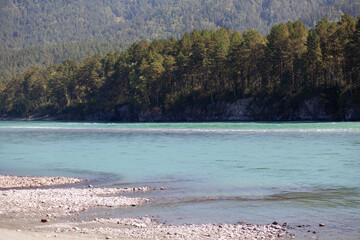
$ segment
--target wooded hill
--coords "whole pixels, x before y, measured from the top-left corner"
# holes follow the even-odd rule
[[[237,31],[242,31],[252,28],[266,35],[274,24],[299,19],[308,27],[314,27],[321,17],[326,17],[332,21],[338,21],[342,15],[346,12],[355,17],[360,13],[360,1],[348,0],[256,0],[201,0],[197,1],[189,0],[135,0],[131,1],[109,0],[104,1],[94,0],[59,0],[55,1],[23,0],[1,0],[0,8],[0,80],[13,76],[34,65],[43,66],[48,66],[53,63],[59,63],[68,58],[80,61],[90,54],[99,53],[104,54],[108,51],[124,50],[133,42],[143,39],[152,40],[161,38],[166,39],[173,37],[178,40],[186,32],[190,32],[194,29],[207,29],[230,28]],[[79,45],[77,50],[75,43]]]
[[[356,20],[346,13],[337,23],[322,19],[314,28],[307,31],[305,25],[300,21],[283,23],[273,26],[269,34],[265,37],[253,29],[242,33],[228,29],[194,31],[190,33],[185,33],[180,40],[155,40],[151,42],[144,40],[133,44],[126,51],[119,53],[110,52],[104,56],[96,55],[79,63],[70,59],[61,64],[53,65],[45,69],[33,68],[0,87],[0,113],[2,117],[55,116],[64,119],[88,119],[96,115],[103,114],[102,120],[117,120],[138,121],[140,115],[157,116],[148,119],[163,120],[187,120],[186,109],[202,109],[206,111],[195,117],[193,112],[191,119],[202,120],[208,109],[220,102],[231,103],[244,98],[249,98],[258,106],[266,106],[266,114],[258,119],[270,120],[277,116],[292,118],[287,113],[297,111],[306,100],[318,99],[331,119],[342,119],[350,111],[359,111],[360,103],[360,18]],[[125,115],[117,114],[124,106],[126,110]]]

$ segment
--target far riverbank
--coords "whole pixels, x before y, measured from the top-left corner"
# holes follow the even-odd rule
[[[207,104],[201,104],[187,105],[180,109],[175,111],[165,111],[157,107],[143,109],[139,109],[127,104],[122,105],[107,111],[98,111],[91,113],[86,113],[82,111],[72,113],[53,115],[42,115],[40,114],[28,116],[18,117],[9,116],[0,118],[0,120],[7,121],[91,121],[114,122],[176,122],[227,122],[266,121],[272,121],[276,122],[281,121],[289,122],[304,121],[360,121],[360,109],[355,107],[343,111],[337,112],[329,111],[324,104],[319,98],[308,99],[298,103],[297,108],[286,107],[282,101],[276,102],[266,103],[266,99],[264,100],[249,98],[245,98],[230,102],[220,101]]]

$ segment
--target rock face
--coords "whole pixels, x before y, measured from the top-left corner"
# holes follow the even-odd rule
[[[297,111],[292,112],[292,119],[290,118],[289,120],[299,120],[304,121],[319,120],[323,120],[327,121],[331,120],[335,120],[334,118],[331,114],[327,114],[324,107],[321,103],[321,102],[318,98],[315,98],[304,101],[300,107]]]
[[[221,117],[225,119],[223,120],[236,121],[245,121],[252,120],[254,117],[252,111],[254,111],[255,109],[252,110],[251,107],[252,99],[248,98],[247,99],[243,99],[239,100],[234,103],[230,104],[226,104],[225,109],[225,114]]]
[[[345,114],[345,119],[343,120],[350,121],[358,121],[360,118],[360,109],[359,109],[351,108],[353,109],[349,109]]]

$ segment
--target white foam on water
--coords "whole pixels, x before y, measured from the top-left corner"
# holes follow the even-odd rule
[[[120,128],[114,127],[106,128],[98,127],[94,128],[84,127],[59,127],[37,126],[9,126],[7,127],[0,127],[0,129],[7,130],[11,129],[22,130],[45,130],[68,131],[86,131],[109,132],[128,132],[161,133],[177,133],[181,134],[202,133],[212,133],[216,134],[237,133],[241,134],[254,133],[252,134],[261,133],[325,133],[341,133],[360,134],[360,129],[354,128],[341,129],[337,128],[315,128],[305,129],[307,128],[299,129],[214,129],[192,128]]]

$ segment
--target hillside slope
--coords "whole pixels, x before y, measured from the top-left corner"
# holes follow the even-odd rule
[[[54,63],[59,63],[68,58],[81,60],[89,54],[94,54],[98,48],[99,43],[116,43],[105,49],[115,51],[121,49],[133,42],[143,39],[151,40],[160,38],[167,39],[171,37],[179,38],[186,32],[190,32],[194,29],[230,28],[237,31],[242,31],[252,28],[263,34],[268,33],[273,25],[282,22],[300,19],[307,27],[313,27],[317,21],[323,17],[336,22],[345,11],[354,17],[360,14],[360,0],[256,0],[201,0],[197,1],[189,0],[135,0],[131,1],[109,0],[49,0],[45,1],[31,0],[1,0],[0,5],[0,64],[0,79],[5,79],[21,72],[33,65],[44,66]],[[72,51],[76,42],[86,43],[87,49],[81,46],[79,51]],[[43,52],[42,57],[33,58]],[[106,52],[99,49],[100,54]],[[55,46],[62,43],[62,47]],[[89,48],[96,49],[89,52]]]
[[[338,19],[345,11],[354,16],[360,13],[360,1],[354,0],[306,0],[302,1],[290,0],[202,0],[198,1],[188,0],[140,0],[128,1],[110,0],[106,1],[92,0],[65,0],[49,1],[27,0],[4,0],[0,9],[1,17],[1,47],[6,48],[20,48],[28,46],[77,41],[119,41],[131,42],[143,39],[167,38],[172,37],[178,38],[186,32],[195,29],[224,28],[228,27],[237,31],[242,31],[253,28],[263,34],[267,33],[274,24],[287,21],[301,19],[307,26],[313,26],[321,17],[326,17],[332,20]]]

